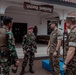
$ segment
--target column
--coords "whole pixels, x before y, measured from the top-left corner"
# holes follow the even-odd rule
[[[59,18],[61,22],[61,24],[62,32],[61,30],[62,34],[66,31],[66,23],[65,22],[67,15],[66,10],[65,12],[64,10],[60,13]],[[61,57],[63,57],[64,53],[64,47],[63,49],[64,44],[64,42],[62,47],[61,45],[60,52]]]

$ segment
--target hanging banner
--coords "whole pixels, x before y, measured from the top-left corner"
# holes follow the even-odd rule
[[[24,2],[24,7],[23,5],[24,9],[39,11],[44,12],[54,13],[53,12],[53,6],[49,5],[37,5],[26,2]]]

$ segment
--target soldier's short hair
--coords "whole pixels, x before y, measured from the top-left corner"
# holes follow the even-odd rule
[[[75,25],[76,21],[76,19],[74,18],[67,18],[66,21],[67,23],[71,23],[71,24]]]
[[[6,16],[4,17],[3,18],[3,24],[5,25],[9,25],[7,24],[12,23],[12,20],[13,18]]]

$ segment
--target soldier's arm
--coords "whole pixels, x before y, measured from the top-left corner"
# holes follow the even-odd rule
[[[8,31],[6,34],[7,45],[9,50],[11,50],[12,43],[12,39]]]
[[[50,39],[48,43],[47,50],[48,50],[50,46]]]
[[[8,49],[9,49],[11,57],[10,60],[14,60],[10,63],[14,63],[15,65],[16,61],[18,61],[18,58],[17,53],[15,47],[15,45],[12,45],[12,38],[11,33],[7,32],[6,36]]]
[[[26,35],[23,37],[22,44],[23,51],[27,51],[28,45],[27,47],[27,43],[26,39],[27,41],[27,36]]]
[[[37,52],[37,44],[35,43],[33,43],[33,48],[34,52]]]
[[[34,34],[34,41],[32,41],[33,48],[36,53],[37,51],[37,45],[36,40],[36,36]]]
[[[75,51],[75,47],[69,47],[69,49],[67,55],[67,56],[64,63],[67,65],[71,60],[73,58]]]
[[[56,50],[58,51],[61,45],[63,36],[62,35],[62,34],[59,30],[57,38],[57,43]]]
[[[72,33],[69,40],[69,45],[68,43],[69,47],[69,48],[66,59],[65,58],[65,63],[66,65],[70,62],[74,55],[76,46],[76,33],[73,33],[72,31]]]
[[[47,49],[46,50],[47,54],[49,54],[50,42],[50,41],[49,39]]]

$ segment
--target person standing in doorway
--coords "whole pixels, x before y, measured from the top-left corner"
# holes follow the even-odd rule
[[[48,54],[49,52],[49,56],[50,60],[48,61],[51,63],[49,63],[52,70],[52,74],[55,75],[59,75],[59,59],[58,61],[59,57],[59,49],[61,45],[62,39],[63,38],[61,32],[58,30],[57,25],[55,22],[51,22],[53,23],[50,23],[50,25],[53,30],[51,34],[50,35],[50,39],[48,43],[47,52]]]
[[[34,34],[33,33],[33,27],[31,26],[29,27],[28,28],[28,32],[25,36],[24,34],[22,45],[23,47],[24,59],[22,65],[22,69],[20,73],[20,75],[24,75],[25,71],[25,68],[27,64],[27,63],[29,59],[29,71],[32,73],[34,73],[33,69],[33,65],[34,57],[35,52],[37,52],[37,46],[35,40],[36,38]]]
[[[33,31],[34,35],[37,36],[38,30],[37,26],[34,26]]]

